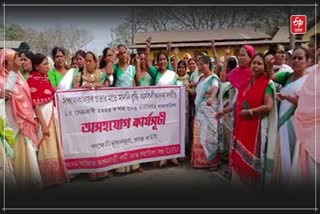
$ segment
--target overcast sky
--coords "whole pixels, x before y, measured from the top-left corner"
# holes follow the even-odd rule
[[[123,22],[125,17],[130,16],[130,8],[122,7],[23,7],[25,8],[17,7],[6,7],[6,24],[18,24],[23,28],[31,27],[37,30],[41,30],[47,28],[54,27],[57,25],[67,26],[74,25],[80,28],[85,29],[93,33],[95,38],[84,49],[93,51],[99,53],[104,49],[111,40],[111,28],[114,27]]]

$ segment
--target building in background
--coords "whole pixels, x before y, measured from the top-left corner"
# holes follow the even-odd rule
[[[3,49],[5,45],[5,47],[5,48],[14,49],[12,50],[19,51],[21,49],[25,50],[29,50],[30,48],[27,43],[26,43],[23,41],[5,41],[5,44],[4,43],[4,42],[0,42],[0,49]]]
[[[225,49],[230,48],[230,55],[237,55],[239,50],[242,45],[249,44],[254,46],[257,52],[264,53],[269,48],[270,44],[279,43],[283,44],[289,48],[290,42],[289,26],[278,26],[272,35],[268,35],[262,32],[257,31],[251,28],[218,29],[205,31],[196,31],[184,32],[180,31],[162,32],[139,32],[134,34],[134,45],[130,48],[135,49],[145,49],[145,42],[148,37],[152,37],[151,59],[155,59],[158,52],[166,48],[169,41],[172,43],[172,49],[178,49],[178,56],[181,60],[186,52],[194,56],[204,51],[208,56],[213,56],[211,49],[211,41],[215,40],[216,51],[219,56],[223,56]],[[308,41],[300,40],[295,40],[305,44]]]
[[[316,33],[320,33],[320,16],[317,16],[317,22],[315,22],[315,18],[311,19],[308,23],[307,21],[307,33],[303,35],[300,36],[302,36],[302,40],[309,40],[312,35]]]

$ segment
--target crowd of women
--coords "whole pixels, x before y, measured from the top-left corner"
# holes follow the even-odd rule
[[[100,87],[129,87],[181,85],[186,91],[186,118],[185,130],[186,158],[163,160],[152,164],[156,167],[163,167],[170,164],[179,165],[179,162],[190,160],[193,167],[217,170],[223,161],[228,161],[228,169],[225,173],[235,185],[263,186],[267,184],[286,184],[296,182],[309,183],[314,181],[316,168],[319,168],[320,150],[316,146],[316,140],[319,136],[320,108],[315,103],[320,93],[315,83],[320,79],[318,74],[320,57],[319,44],[319,33],[310,37],[309,48],[297,47],[291,51],[288,59],[283,45],[273,45],[264,53],[257,53],[252,45],[243,45],[236,56],[230,56],[229,50],[225,50],[224,60],[219,59],[212,42],[213,59],[203,53],[193,57],[188,52],[180,62],[170,46],[157,54],[155,61],[150,60],[151,38],[146,39],[146,49],[134,55],[130,55],[126,46],[120,45],[115,48],[105,48],[101,56],[97,57],[93,52],[80,50],[75,53],[69,64],[66,60],[66,52],[63,48],[55,47],[52,51],[52,59],[40,53],[33,53],[29,51],[19,52],[9,49],[0,50],[1,68],[0,72],[1,118],[1,172],[6,183],[21,190],[33,190],[57,184],[61,184],[75,180],[78,174],[68,174],[64,160],[54,101],[54,95],[57,90],[71,90],[75,88],[87,88],[94,90]],[[121,174],[133,172],[143,172],[143,163],[118,168],[114,170],[97,173],[88,173],[89,181],[96,181],[108,177],[113,173]]]

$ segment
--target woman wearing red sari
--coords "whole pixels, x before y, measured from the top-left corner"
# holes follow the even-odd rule
[[[55,91],[50,82],[47,75],[48,75],[49,67],[48,60],[46,56],[42,54],[35,54],[32,60],[33,69],[27,81],[29,85],[33,104],[38,121],[42,128],[42,132],[37,133],[40,140],[40,145],[38,155],[38,160],[44,186],[47,186],[55,184],[61,184],[69,180],[64,160],[62,144],[60,144],[57,133],[57,126],[55,118],[54,104],[53,100]]]
[[[251,67],[252,77],[246,88],[240,93],[238,95],[236,107],[236,114],[237,122],[234,129],[232,147],[230,158],[232,172],[232,179],[234,183],[257,184],[265,183],[270,181],[273,164],[274,151],[276,139],[277,123],[277,115],[275,101],[275,88],[274,84],[266,74],[266,65],[262,54],[257,54],[252,58]]]

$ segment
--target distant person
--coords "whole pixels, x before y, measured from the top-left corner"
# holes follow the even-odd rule
[[[189,76],[187,73],[187,65],[185,61],[183,60],[182,60],[178,62],[177,75],[178,75],[177,80],[177,85],[186,87],[185,88],[185,114],[185,152],[186,156],[189,157],[191,153],[190,131],[190,123],[189,125],[190,117],[190,107],[189,94],[191,94],[193,93],[192,89],[189,86],[190,82],[189,81]]]
[[[75,56],[73,58],[72,56],[71,63],[70,67],[73,68],[78,68],[78,64],[77,59]]]
[[[302,46],[302,43],[300,42],[295,42],[294,44],[294,48],[292,49],[294,49],[298,48]]]
[[[310,59],[308,63],[307,73],[315,69],[316,65],[316,59],[315,57],[316,53],[320,48],[320,33],[316,33],[311,36],[308,44],[308,48]]]

